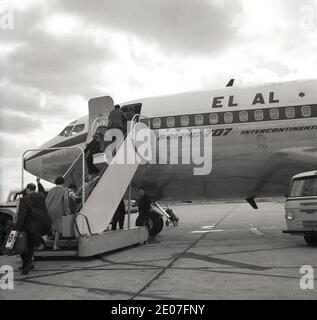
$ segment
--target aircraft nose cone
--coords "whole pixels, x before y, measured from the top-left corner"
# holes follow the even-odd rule
[[[32,156],[30,156],[26,158],[24,162],[24,169],[28,172],[36,176],[41,177],[43,176],[43,165],[41,157],[35,158]]]

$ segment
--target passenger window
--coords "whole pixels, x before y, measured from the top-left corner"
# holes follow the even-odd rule
[[[248,120],[248,112],[246,111],[241,111],[239,114],[239,118],[240,122],[247,122]]]
[[[310,117],[311,115],[311,110],[310,106],[306,106],[302,107],[302,115],[305,117]]]
[[[214,113],[213,113],[209,115],[209,120],[210,124],[217,124],[218,122],[218,114]]]
[[[167,120],[167,127],[172,128],[170,127],[175,127],[175,118],[173,117],[168,117]]]
[[[226,112],[224,115],[224,119],[225,123],[232,123],[233,121],[233,116],[232,112]]]
[[[287,108],[286,109],[286,116],[288,119],[295,118],[295,109],[293,107],[289,107]]]
[[[83,131],[85,126],[84,124],[79,124],[81,125],[76,125],[71,133],[71,136],[75,135]]]
[[[189,116],[182,116],[181,119],[181,126],[189,126]]]
[[[159,118],[155,118],[153,121],[153,128],[155,129],[159,129],[161,126],[161,119]]]
[[[277,109],[271,109],[270,112],[270,117],[272,120],[276,120],[279,119],[279,110]]]
[[[254,113],[255,120],[258,121],[263,121],[264,119],[264,115],[263,110],[256,110]]]
[[[204,123],[204,119],[203,115],[196,115],[195,118],[195,125],[203,125]]]
[[[60,136],[64,137],[68,137],[70,134],[74,126],[69,126],[65,128],[59,135]]]

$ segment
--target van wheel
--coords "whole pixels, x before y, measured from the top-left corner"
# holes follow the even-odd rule
[[[307,235],[309,236],[304,236],[304,238],[306,242],[309,246],[317,246],[317,236],[315,235]]]

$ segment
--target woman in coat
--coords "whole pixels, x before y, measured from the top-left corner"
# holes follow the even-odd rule
[[[47,209],[49,214],[52,219],[52,229],[54,236],[54,243],[53,250],[59,250],[58,243],[59,239],[62,232],[62,217],[70,214],[69,201],[68,190],[63,186],[65,182],[64,177],[58,177],[55,181],[56,186],[49,191],[47,195],[46,202]]]

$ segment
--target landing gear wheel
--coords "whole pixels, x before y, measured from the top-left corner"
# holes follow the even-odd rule
[[[149,218],[149,222],[150,228],[149,232],[150,236],[154,236],[161,232],[163,228],[164,224],[164,221],[162,217],[156,213],[154,212],[149,212],[148,216]]]
[[[175,220],[173,223],[174,226],[177,226],[178,224],[177,220],[176,222]]]
[[[148,214],[149,231],[149,235],[151,236],[155,236],[156,235],[162,231],[164,225],[164,221],[162,217],[158,214],[150,211]],[[143,226],[144,224],[144,223],[141,217],[139,215],[136,220],[136,226]]]
[[[315,246],[313,247],[317,246],[317,236],[315,235],[306,235],[308,236],[304,236],[304,238],[306,242],[309,246]]]
[[[165,223],[166,227],[168,227],[170,223],[169,220],[165,220],[167,221]]]

